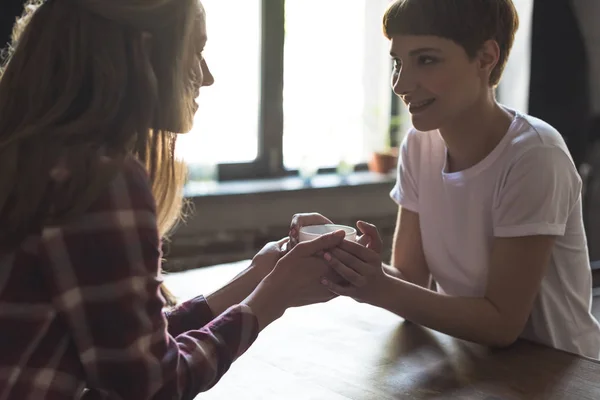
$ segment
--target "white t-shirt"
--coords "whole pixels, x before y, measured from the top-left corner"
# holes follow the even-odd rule
[[[533,235],[556,235],[557,239],[541,287],[525,329],[521,337],[567,351],[594,358],[600,358],[600,326],[591,313],[592,280],[582,216],[581,195],[582,183],[564,142],[559,133],[545,122],[507,108],[514,116],[508,132],[492,152],[479,163],[463,171],[448,173],[446,166],[446,147],[438,131],[420,132],[411,129],[401,146],[397,183],[390,195],[400,206],[419,214],[424,253],[430,271],[438,286],[438,291],[454,296],[483,297],[485,293],[492,244],[495,237],[513,237]]]

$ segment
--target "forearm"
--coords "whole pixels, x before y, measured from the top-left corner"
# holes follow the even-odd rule
[[[373,301],[373,305],[386,309],[408,320],[454,337],[486,345],[503,347],[512,343],[518,337],[514,329],[509,329],[503,322],[502,316],[491,302],[484,298],[455,297],[437,293],[414,284],[390,277],[386,281],[386,288],[380,292],[384,295]]]
[[[249,306],[256,318],[258,323],[258,330],[261,331],[267,326],[282,316],[287,308],[285,298],[281,288],[266,281],[262,281],[250,295],[242,301],[242,304]]]
[[[207,296],[198,296],[165,311],[165,315],[168,321],[168,333],[175,337],[186,331],[199,329],[209,323],[216,317],[222,314],[233,305],[240,304],[256,287],[262,278],[262,275],[253,264],[235,277],[227,284],[211,294]]]
[[[393,264],[387,265],[389,264],[382,264],[383,271],[386,275],[408,282],[421,287],[429,289],[431,286],[431,279],[430,275],[426,277],[418,278],[420,277],[413,277],[409,276],[398,268],[394,267]]]
[[[233,305],[239,304],[253,292],[264,277],[264,273],[252,264],[247,268],[232,279],[229,283],[205,297],[210,308],[215,316],[219,315]]]
[[[409,280],[406,278],[399,269],[395,268],[394,266],[383,263],[382,262],[382,266],[384,273],[390,276],[407,281]]]

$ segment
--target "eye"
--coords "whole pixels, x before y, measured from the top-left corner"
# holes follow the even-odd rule
[[[418,60],[418,64],[421,65],[429,65],[436,64],[440,60],[435,57],[430,56],[426,55],[421,55],[423,56],[419,56]]]
[[[395,71],[399,71],[402,65],[401,60],[394,58],[393,61],[394,65],[394,69]]]

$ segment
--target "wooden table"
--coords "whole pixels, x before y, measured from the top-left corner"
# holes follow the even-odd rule
[[[526,342],[519,342],[508,350],[492,350],[456,339],[407,322],[386,311],[345,298],[338,298],[328,303],[290,310],[283,317],[264,330],[250,350],[237,361],[223,378],[212,390],[197,397],[206,400],[262,399],[269,400],[375,400],[408,399],[515,399],[540,400],[563,399],[600,400],[600,363]],[[238,263],[167,276],[167,285],[184,299],[218,287],[239,272],[248,263]]]

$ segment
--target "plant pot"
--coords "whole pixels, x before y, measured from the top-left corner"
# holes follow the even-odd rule
[[[382,174],[386,174],[395,169],[397,165],[398,159],[398,148],[394,148],[388,152],[377,152],[373,153],[370,159],[368,164],[369,170],[373,172]]]

